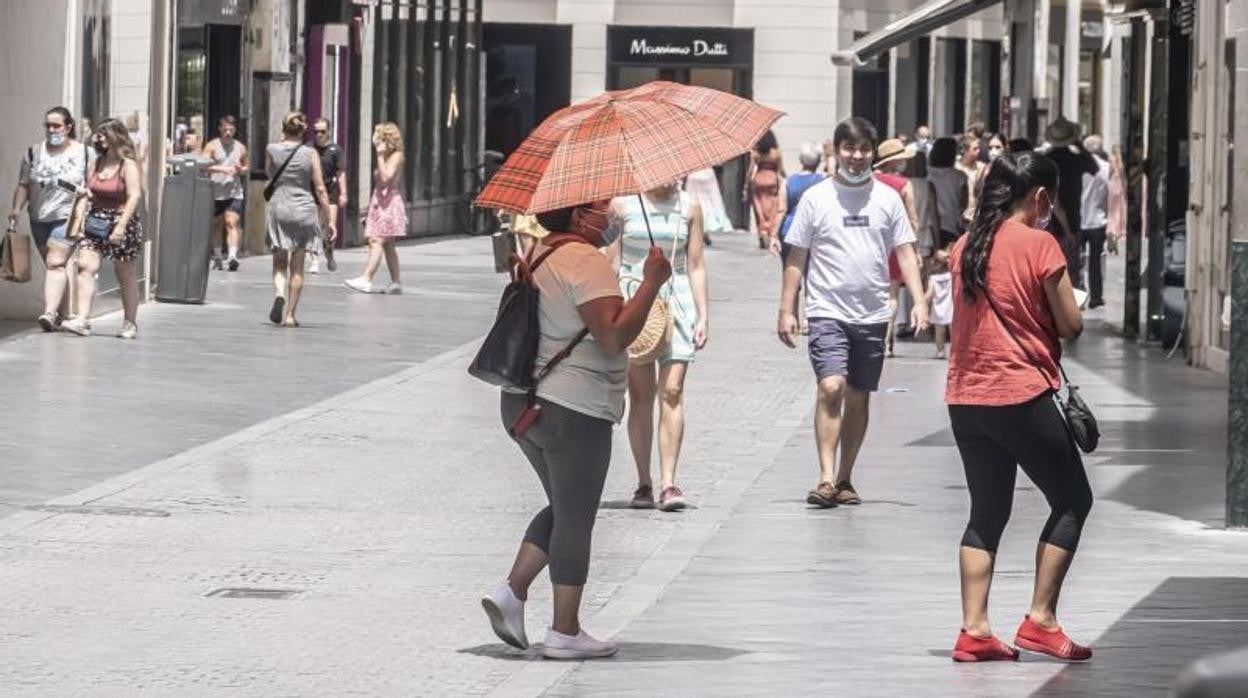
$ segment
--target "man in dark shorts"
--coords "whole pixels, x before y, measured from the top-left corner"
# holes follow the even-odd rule
[[[799,329],[796,313],[797,289],[805,276],[810,359],[817,378],[816,437],[820,466],[820,483],[808,494],[807,502],[823,508],[862,502],[851,482],[852,470],[867,429],[870,393],[877,390],[884,360],[885,333],[890,316],[888,258],[895,251],[907,289],[913,298],[924,298],[913,231],[902,198],[896,191],[871,177],[877,139],[873,124],[856,116],[837,125],[832,144],[836,163],[833,176],[807,190],[800,201],[786,240],[793,247],[785,266],[777,335],[786,346],[795,347]],[[910,315],[917,332],[928,325],[926,305],[917,302]],[[838,444],[840,448],[839,470],[834,468]]]
[[[340,209],[347,205],[347,184],[342,151],[339,145],[334,142],[332,124],[327,118],[319,118],[313,123],[314,144],[321,162],[322,173],[329,198],[331,220],[337,222]],[[324,249],[327,271],[334,272],[337,268],[333,253],[336,237],[327,237],[324,242]],[[314,253],[310,256],[309,273],[320,273],[318,255]]]
[[[244,195],[243,176],[249,168],[249,157],[246,145],[236,138],[238,123],[233,115],[223,115],[218,122],[219,137],[209,142],[202,153],[214,163],[207,168],[211,176],[214,199],[212,242],[213,269],[222,269],[224,265],[221,256],[223,241],[227,249],[229,272],[237,271],[239,267],[239,253],[242,235],[242,217],[244,213]]]

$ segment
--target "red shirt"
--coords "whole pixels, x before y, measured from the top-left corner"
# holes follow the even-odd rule
[[[1044,280],[1065,269],[1066,259],[1056,239],[1047,232],[1031,228],[1016,222],[1005,222],[996,234],[986,273],[986,289],[1017,341],[1013,340],[981,293],[972,302],[964,296],[961,277],[962,255],[969,236],[963,236],[955,244],[949,257],[953,280],[954,317],[951,332],[951,349],[945,399],[948,404],[977,405],[1011,405],[1025,402],[1050,389],[1057,390],[1060,386],[1058,363],[1061,347],[1044,289]],[[1020,348],[1018,342],[1023,344],[1040,368]]]
[[[874,173],[875,179],[904,195],[904,189],[909,182],[908,178],[901,175],[890,173]],[[904,280],[896,254],[895,250],[890,252],[888,263],[888,269],[890,282],[897,283],[902,283]]]

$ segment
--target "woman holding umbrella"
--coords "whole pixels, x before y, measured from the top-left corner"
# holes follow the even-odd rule
[[[547,565],[553,586],[554,617],[542,654],[556,659],[584,659],[614,655],[616,644],[591,638],[580,626],[579,606],[588,571],[591,535],[610,457],[612,425],[622,418],[629,346],[640,333],[660,289],[672,275],[671,264],[653,241],[642,265],[642,279],[633,298],[624,302],[612,264],[596,250],[614,241],[606,206],[614,196],[646,191],[745,152],[781,114],[748,101],[712,90],[657,81],[625,92],[611,92],[553,114],[526,139],[484,188],[475,205],[538,215],[538,223],[550,233],[535,246],[534,264],[550,251],[531,276],[539,292],[540,341],[538,346],[535,400],[541,411],[529,409],[528,395],[503,392],[502,421],[536,472],[550,502],[531,522],[506,580],[481,600],[495,633],[507,644],[525,649],[524,603],[531,583]]]

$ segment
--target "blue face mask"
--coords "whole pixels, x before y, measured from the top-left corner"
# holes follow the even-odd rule
[[[852,172],[846,167],[842,165],[838,165],[838,174],[843,181],[850,185],[856,186],[864,184],[871,179],[872,173],[870,166],[866,168],[861,172],[856,174]]]
[[[54,147],[58,147],[64,144],[66,140],[66,136],[63,134],[57,133],[47,134],[47,144]]]

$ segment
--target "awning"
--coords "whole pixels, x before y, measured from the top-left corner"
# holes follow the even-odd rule
[[[833,53],[831,59],[834,64],[846,66],[863,65],[891,48],[908,42],[956,21],[998,4],[1003,0],[932,0],[880,29],[857,40],[846,49]]]

